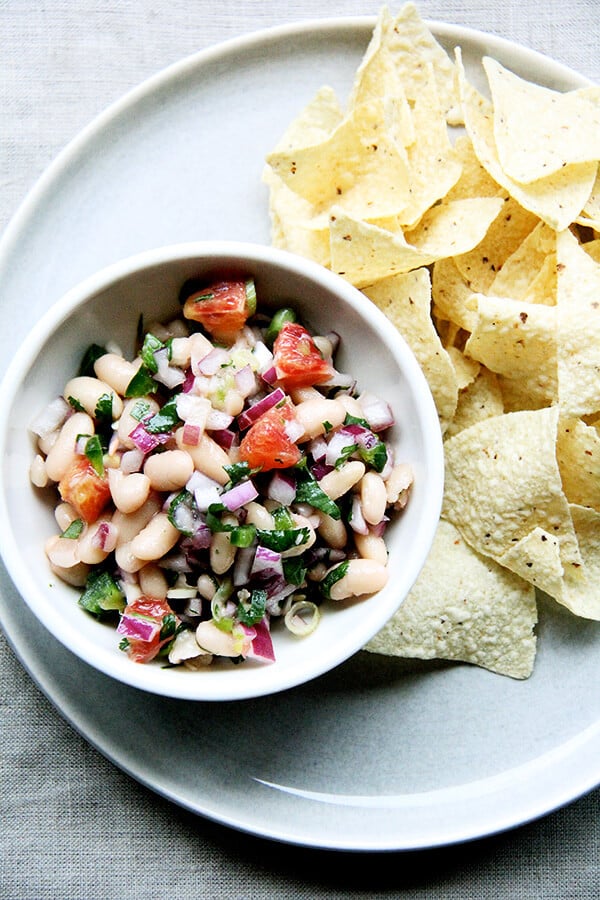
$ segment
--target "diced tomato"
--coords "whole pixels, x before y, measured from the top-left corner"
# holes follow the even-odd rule
[[[278,379],[287,390],[321,384],[329,379],[333,373],[332,367],[323,357],[309,332],[300,324],[293,322],[286,322],[282,327],[274,343],[273,350],[275,367]]]
[[[183,309],[184,318],[199,322],[217,340],[227,342],[233,340],[251,315],[255,312],[256,302],[253,283],[245,281],[218,281],[194,292],[186,299]]]
[[[167,601],[162,599],[143,595],[131,601],[125,608],[122,615],[139,615],[155,621],[161,627],[165,616],[174,614]],[[147,641],[140,638],[132,637],[127,637],[127,652],[134,661],[140,663],[147,663],[156,657],[162,646],[171,640],[171,635],[161,640],[159,627],[156,632],[153,638]]]
[[[291,440],[286,431],[286,423],[292,421],[294,417],[293,407],[288,400],[266,411],[251,427],[246,433],[240,444],[239,451],[239,459],[247,462],[252,469],[260,467],[264,470],[268,470],[293,466],[298,462],[301,456],[301,452],[296,444]]]
[[[84,456],[76,456],[59,483],[59,491],[62,499],[73,507],[79,517],[89,524],[96,521],[107,504],[111,496],[107,477],[98,474],[90,461]]]

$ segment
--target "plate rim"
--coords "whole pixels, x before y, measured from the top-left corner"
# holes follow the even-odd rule
[[[459,834],[440,834],[428,842],[399,842],[393,838],[359,845],[355,840],[312,842],[309,836],[257,827],[248,821],[237,820],[189,801],[142,771],[106,743],[93,727],[93,712],[86,719],[55,682],[51,687],[44,679],[41,664],[29,658],[6,625],[3,607],[4,600],[0,594],[0,625],[12,651],[37,687],[66,722],[104,757],[135,780],[155,793],[195,814],[236,830],[270,840],[319,849],[360,852],[403,851],[448,846],[493,835],[538,819],[572,802],[600,785],[600,769],[594,775],[576,767],[576,787],[571,780],[569,790],[558,784],[551,796],[547,794],[531,803],[527,813],[509,816],[485,828],[465,829]],[[186,73],[235,52],[244,52],[255,46],[278,42],[298,34],[309,35],[343,31],[363,33],[368,41],[377,16],[336,16],[305,19],[254,30],[205,47],[169,64],[132,87],[92,118],[57,154],[33,183],[5,227],[0,238],[0,279],[3,264],[19,241],[22,228],[57,178],[103,129],[134,105],[169,83],[185,77]],[[551,71],[556,78],[577,86],[590,85],[592,81],[558,60],[504,37],[466,26],[424,19],[439,40],[469,41],[485,45],[492,54],[515,56],[522,63]],[[570,740],[522,765],[515,766],[502,773],[464,784],[483,786],[508,777],[539,762],[567,764],[571,761],[571,752],[597,737],[600,727],[598,722]],[[431,794],[444,793],[452,789],[442,789]]]

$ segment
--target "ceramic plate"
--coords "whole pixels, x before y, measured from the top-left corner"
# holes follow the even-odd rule
[[[224,705],[178,702],[119,686],[66,651],[36,622],[3,571],[0,586],[0,620],[12,647],[34,680],[73,727],[122,770],[184,808],[253,834],[308,846],[367,851],[434,847],[491,834],[545,814],[600,783],[600,629],[552,606],[541,608],[538,657],[533,677],[521,683],[464,665],[393,660],[360,653],[325,677],[275,697]],[[0,334],[3,361],[43,311],[66,290],[100,267],[151,246],[200,239],[232,239],[270,242],[266,190],[260,179],[264,157],[293,117],[323,83],[331,84],[344,99],[375,22],[364,18],[303,23],[246,36],[188,58],[142,85],[96,120],[55,161],[22,205],[0,243]],[[436,24],[433,30],[449,49],[460,43],[471,79],[480,84],[479,57],[488,53],[526,77],[563,90],[587,83],[580,76],[537,54],[480,33]]]

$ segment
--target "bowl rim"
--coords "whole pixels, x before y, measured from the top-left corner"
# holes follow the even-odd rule
[[[426,503],[419,524],[419,553],[410,554],[408,584],[412,586],[424,564],[432,544],[441,511],[444,481],[443,443],[437,411],[426,379],[411,349],[398,331],[390,328],[390,321],[358,288],[320,264],[286,250],[258,243],[224,240],[204,240],[166,244],[130,255],[101,268],[74,285],[55,301],[35,324],[12,357],[0,385],[0,458],[5,459],[10,424],[9,415],[25,375],[48,340],[70,316],[82,308],[93,297],[141,271],[195,258],[235,261],[237,265],[244,262],[277,267],[314,281],[337,295],[362,318],[366,317],[380,340],[392,349],[395,361],[401,360],[425,431],[430,439],[426,442],[424,467],[428,475],[424,499]],[[367,618],[371,625],[356,641],[356,629],[336,642],[334,653],[308,667],[296,665],[277,673],[276,684],[263,683],[253,686],[252,679],[198,679],[187,678],[186,691],[171,679],[151,677],[157,668],[134,664],[123,654],[122,660],[110,653],[102,653],[91,660],[87,641],[69,640],[69,633],[79,634],[70,626],[65,634],[57,625],[65,618],[55,614],[30,574],[11,527],[4,486],[4,468],[0,465],[0,556],[21,598],[47,630],[64,646],[85,662],[118,681],[153,694],[194,701],[236,701],[280,692],[310,681],[339,665],[360,649],[382,627],[395,610],[387,607],[378,615],[372,612]],[[396,608],[404,598],[400,596]]]

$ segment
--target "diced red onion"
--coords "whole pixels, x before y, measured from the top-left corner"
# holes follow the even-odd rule
[[[283,575],[282,558],[280,553],[259,545],[256,550],[251,570],[251,575],[268,573],[270,575]]]
[[[266,491],[269,498],[285,506],[290,506],[293,502],[296,496],[296,484],[294,478],[286,473],[281,471],[274,471]]]
[[[169,388],[172,389],[184,383],[186,377],[184,371],[177,367],[170,365],[167,348],[162,348],[153,353],[158,369],[153,376],[155,380]]]
[[[245,504],[250,502],[258,497],[258,492],[253,482],[249,479],[237,484],[227,491],[220,495],[220,501],[231,511],[235,511]]]
[[[147,431],[144,425],[140,422],[129,434],[129,437],[138,449],[147,454],[156,449],[160,444],[165,442],[168,438],[168,434],[154,434]]]
[[[314,461],[317,462],[324,460],[327,450],[327,442],[324,437],[320,435],[311,440],[308,446],[308,451],[311,455]]]
[[[389,520],[388,516],[384,516],[380,522],[373,526],[371,526],[371,531],[375,536],[379,537],[383,537]]]
[[[197,470],[195,470],[186,484],[186,489],[193,494],[198,509],[203,512],[207,510],[210,505],[221,501],[221,485],[216,481]]]
[[[243,430],[256,422],[261,415],[281,401],[285,399],[285,393],[281,388],[277,388],[266,395],[248,407],[248,408],[238,415],[237,419],[239,428]]]
[[[257,385],[255,374],[250,365],[246,365],[235,373],[234,378],[236,388],[243,398],[248,397],[256,393]]]
[[[201,428],[197,425],[192,425],[185,422],[182,432],[182,443],[186,446],[198,446],[202,432]]]
[[[334,466],[326,464],[324,461],[320,461],[311,466],[311,473],[316,480],[318,481],[334,469]]]
[[[287,436],[292,443],[296,442],[304,435],[305,431],[304,426],[295,418],[285,421],[284,430]]]
[[[118,535],[118,530],[113,524],[102,520],[98,525],[92,537],[91,543],[95,547],[105,552],[110,553],[115,549]]]
[[[234,586],[239,587],[248,584],[255,554],[255,547],[248,547],[246,548],[238,548],[236,553],[232,576]]]
[[[29,430],[42,438],[46,437],[61,426],[65,422],[71,411],[69,404],[61,397],[57,397],[49,403],[41,413],[37,415],[29,426]]]
[[[121,457],[120,468],[124,474],[130,474],[141,471],[142,466],[146,455],[140,449],[137,448],[125,451]]]
[[[188,369],[185,376],[185,379],[182,386],[182,391],[185,393],[191,392],[193,390],[195,379],[195,377],[191,369]]]
[[[395,420],[391,409],[388,403],[370,392],[365,391],[357,398],[362,408],[364,417],[369,424],[373,431],[377,432],[392,426]]]
[[[117,633],[129,638],[133,638],[148,642],[152,641],[160,632],[161,626],[159,622],[144,619],[124,613],[121,617],[120,621],[117,627]]]
[[[347,426],[332,433],[327,444],[326,452],[324,461],[326,465],[334,466],[342,456],[345,450],[357,444],[357,437]]]
[[[215,347],[197,363],[197,370],[200,374],[208,376],[214,375],[220,368],[228,363],[230,359],[228,351],[220,347]]]
[[[220,430],[229,428],[232,422],[234,417],[224,411],[213,408],[210,409],[206,421],[206,428],[209,430]]]
[[[368,535],[369,529],[363,514],[362,507],[359,496],[356,494],[353,496],[351,509],[350,524],[353,531],[362,535]]]
[[[254,626],[255,634],[253,639],[249,656],[269,662],[274,662],[276,658],[270,631],[268,618],[265,616],[261,621]]]
[[[276,369],[274,365],[267,368],[261,372],[261,376],[264,382],[270,385],[274,384],[277,380],[278,377]]]
[[[218,429],[211,432],[211,436],[214,441],[222,447],[227,450],[231,449],[236,438],[236,433],[229,429]]]

